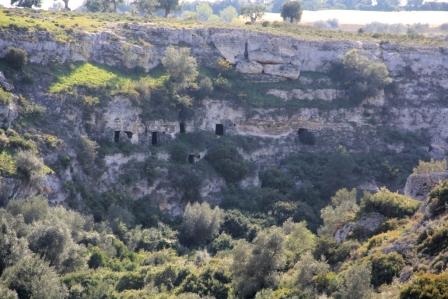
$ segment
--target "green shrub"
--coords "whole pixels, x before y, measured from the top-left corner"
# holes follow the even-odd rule
[[[440,252],[448,248],[448,225],[446,224],[434,229],[428,228],[420,235],[418,240],[420,245],[418,247],[419,251],[423,252],[423,253],[432,255],[436,255]]]
[[[392,192],[382,187],[377,193],[373,194],[367,194],[363,197],[361,207],[362,212],[368,213],[369,212],[378,212],[382,214],[387,217],[394,218],[401,218],[412,215],[416,212],[422,202],[418,201],[397,193]]]
[[[442,172],[447,170],[447,161],[445,160],[437,160],[431,159],[430,161],[426,162],[427,161],[422,161],[420,160],[418,165],[413,169],[413,174],[426,174],[434,172]]]
[[[33,197],[23,200],[12,200],[8,203],[6,208],[8,212],[15,216],[19,215],[19,214],[23,215],[25,223],[29,224],[46,218],[48,214],[49,210],[48,202],[46,198],[38,196],[39,197]]]
[[[200,204],[196,202],[192,204],[188,203],[184,211],[182,223],[180,229],[180,239],[183,244],[194,246],[206,245],[218,233],[222,220],[222,211],[216,206],[213,210],[207,202]]]
[[[376,62],[369,58],[359,53],[356,49],[352,49],[345,54],[341,62],[334,64],[330,73],[334,80],[340,82],[342,86],[346,89],[348,96],[353,100],[358,102],[365,98],[375,96],[389,84],[392,82],[386,66],[383,62]]]
[[[119,280],[116,286],[116,290],[119,292],[126,290],[136,289],[140,289],[144,287],[144,280],[145,278],[143,274],[132,272],[128,272],[130,273],[125,273]]]
[[[289,175],[277,168],[272,168],[262,171],[259,175],[260,179],[262,188],[269,188],[276,189],[282,192],[286,193],[294,186],[294,182]]]
[[[231,289],[229,285],[230,281],[230,275],[231,274],[219,269],[208,268],[199,275],[195,274],[191,274],[187,276],[185,280],[180,287],[183,292],[189,292],[198,294],[205,297],[205,296],[218,299],[225,299],[229,298],[229,294]]]
[[[1,87],[0,89],[0,104],[5,104],[5,105],[9,104],[12,100],[13,98],[11,93],[4,91]]]
[[[222,231],[230,235],[235,239],[239,239],[243,238],[248,240],[252,240],[255,236],[257,231],[256,226],[252,224],[250,219],[238,210],[226,210],[224,214],[224,218],[221,227]]]
[[[229,183],[236,183],[242,180],[249,172],[249,168],[248,164],[240,154],[234,146],[227,144],[221,144],[210,149],[207,154],[205,158],[212,166],[218,174],[219,174]]]
[[[404,266],[405,262],[402,256],[395,252],[385,254],[378,254],[371,257],[372,271],[372,275],[371,282],[374,287],[377,287],[385,283],[390,284],[395,276],[396,278]]]
[[[26,65],[28,59],[26,51],[22,49],[13,47],[9,47],[6,52],[6,54],[3,58],[8,65],[15,69],[20,70]]]
[[[102,251],[98,249],[95,249],[93,253],[91,255],[88,261],[88,264],[89,268],[96,269],[100,267],[104,267],[106,264],[108,258],[106,254]]]
[[[400,299],[446,299],[448,292],[448,272],[438,274],[425,273],[419,275],[401,291]]]
[[[431,216],[436,216],[441,214],[445,212],[447,207],[448,201],[448,180],[447,180],[440,183],[433,188],[429,195],[428,211]]]

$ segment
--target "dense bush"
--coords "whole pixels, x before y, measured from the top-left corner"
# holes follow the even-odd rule
[[[229,144],[222,144],[213,147],[209,150],[205,158],[212,166],[218,174],[219,174],[229,183],[236,183],[240,181],[245,177],[246,177],[249,171],[249,167],[247,162],[244,159],[239,153],[235,147]]]
[[[400,299],[446,299],[448,292],[448,273],[445,272],[440,274],[436,274],[426,273],[418,275],[415,279],[402,290],[400,295]]]
[[[222,211],[216,206],[213,210],[207,202],[201,204],[197,202],[192,204],[188,203],[184,211],[182,222],[180,229],[180,239],[183,244],[190,246],[199,246],[207,244],[218,233],[222,220]]]
[[[371,257],[372,271],[372,277],[371,282],[374,287],[377,287],[385,283],[390,284],[395,276],[396,278],[404,266],[405,262],[402,256],[395,252],[385,254],[378,254]]]
[[[11,47],[7,49],[6,54],[3,58],[8,65],[18,70],[21,70],[26,64],[28,59],[26,51],[22,49],[13,47]]]
[[[382,187],[377,193],[373,194],[365,194],[362,200],[361,208],[362,212],[378,212],[382,214],[387,217],[394,218],[400,218],[412,215],[416,212],[422,202],[418,201],[397,193],[392,192]]]
[[[431,216],[436,216],[441,214],[445,212],[447,208],[448,200],[448,181],[443,181],[434,187],[432,191],[430,192],[429,196],[429,200],[427,208],[428,211]]]
[[[442,172],[447,170],[447,161],[445,160],[436,160],[432,159],[428,162],[424,161],[419,161],[419,163],[413,170],[413,174],[426,174],[434,172]]]
[[[7,211],[13,215],[17,216],[20,214],[22,215],[26,223],[29,224],[36,221],[44,219],[48,214],[48,202],[46,198],[42,197],[32,197],[27,199],[21,200],[11,200],[6,207]]]
[[[444,224],[439,227],[431,228],[426,229],[425,231],[421,233],[418,240],[420,245],[419,244],[418,248],[421,252],[432,255],[436,255],[440,252],[448,248],[448,225]]]
[[[357,50],[353,49],[345,54],[341,62],[342,63],[335,63],[330,72],[335,81],[340,82],[347,92],[347,95],[354,101],[359,102],[366,98],[375,96],[389,84],[392,82],[385,64],[381,62],[376,62],[369,58],[360,54]]]
[[[255,237],[256,233],[256,226],[251,223],[250,219],[243,214],[238,210],[226,210],[224,214],[223,221],[221,227],[222,231],[228,234],[236,239],[244,238],[250,241]]]

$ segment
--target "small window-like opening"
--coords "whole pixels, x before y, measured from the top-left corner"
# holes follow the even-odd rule
[[[215,133],[216,135],[223,136],[224,134],[224,125],[222,124],[216,124],[215,129]]]
[[[189,154],[188,157],[188,161],[191,165],[192,164],[195,162],[195,155],[193,154]]]
[[[125,133],[129,139],[132,139],[133,135],[133,133],[129,131],[125,131]]]
[[[152,136],[151,141],[152,145],[157,145],[158,143],[158,132],[156,131],[154,132],[152,132]]]
[[[304,144],[309,145],[314,145],[315,143],[315,139],[314,134],[307,129],[305,128],[299,128],[298,133],[299,141]]]
[[[179,125],[180,133],[182,134],[186,133],[186,127],[184,122],[180,122]]]
[[[118,143],[120,138],[120,131],[114,131],[114,142]]]

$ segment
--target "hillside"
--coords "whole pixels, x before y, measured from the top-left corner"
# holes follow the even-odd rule
[[[444,40],[419,37],[354,34],[320,30],[293,25],[219,25],[103,14],[55,13],[1,9],[0,14],[0,224],[0,298],[116,298],[318,298],[446,298],[448,281],[445,272],[448,243],[446,223],[446,153],[448,149],[448,46]]]

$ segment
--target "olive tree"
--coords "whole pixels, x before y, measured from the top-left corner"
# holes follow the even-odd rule
[[[190,49],[186,48],[182,48],[168,47],[165,52],[165,56],[162,58],[162,63],[164,67],[168,73],[170,78],[170,82],[175,90],[173,91],[178,91],[194,86],[195,83],[198,76],[198,67],[196,59],[191,55]]]
[[[192,204],[188,203],[184,211],[180,232],[180,239],[185,245],[196,246],[206,245],[213,237],[217,235],[222,221],[222,211],[217,207],[212,209],[208,203],[200,203],[196,202]]]
[[[261,18],[264,14],[266,9],[264,5],[258,4],[249,4],[245,6],[243,6],[240,10],[240,14],[250,19],[250,21],[253,25],[255,23],[257,19]]]
[[[299,22],[301,18],[302,13],[302,9],[300,3],[297,1],[288,1],[283,4],[281,12],[281,15],[284,20],[289,20],[289,22]]]
[[[272,287],[276,285],[279,270],[284,263],[284,247],[283,245],[284,237],[280,229],[273,229],[268,231],[264,231],[259,234],[252,244],[242,242],[234,249],[232,271],[233,269],[233,281],[235,290],[238,296],[244,298],[252,298],[259,290]]]

